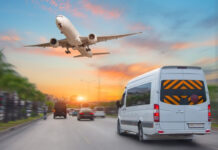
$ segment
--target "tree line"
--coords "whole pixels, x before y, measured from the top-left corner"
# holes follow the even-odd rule
[[[11,64],[8,62],[7,61],[2,49],[1,51],[0,49],[0,91],[15,92],[18,94],[19,98],[23,100],[36,101],[42,102],[48,104],[50,103],[46,100],[46,95],[36,88],[35,84],[31,83],[27,78],[22,76],[15,70],[15,66]]]

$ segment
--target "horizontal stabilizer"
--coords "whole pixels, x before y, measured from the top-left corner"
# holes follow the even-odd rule
[[[82,55],[73,56],[76,58],[79,57],[86,57],[83,55]]]
[[[93,55],[100,55],[111,54],[108,52],[104,52],[100,53],[93,53]]]
[[[108,52],[104,52],[100,53],[95,53],[91,54],[94,56],[95,55],[100,55],[111,54]],[[87,57],[83,55],[76,55],[78,56],[74,56],[74,58],[83,57]]]

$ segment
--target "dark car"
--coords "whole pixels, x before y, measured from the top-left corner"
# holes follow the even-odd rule
[[[81,108],[77,116],[77,120],[86,119],[94,120],[94,113],[92,109],[88,108]]]
[[[63,116],[66,120],[67,116],[67,112],[66,105],[64,102],[56,102],[54,106],[54,110],[53,117],[55,120],[56,116]]]

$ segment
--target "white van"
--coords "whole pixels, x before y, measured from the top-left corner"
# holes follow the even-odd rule
[[[103,117],[104,119],[105,115],[104,107],[95,107],[94,109],[94,113],[95,117]]]
[[[121,134],[125,132],[136,133],[138,136],[140,141],[144,140],[155,139],[192,139],[193,134],[205,134],[210,133],[211,127],[211,120],[210,103],[207,85],[202,69],[200,67],[184,66],[166,66],[139,76],[129,81],[125,89],[121,102],[116,102],[119,109],[118,113],[117,130],[118,134]]]

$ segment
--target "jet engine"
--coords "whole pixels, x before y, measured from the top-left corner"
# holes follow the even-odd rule
[[[50,45],[55,48],[59,46],[59,43],[57,39],[53,38],[50,40]]]
[[[97,42],[97,36],[96,35],[92,33],[93,34],[89,34],[88,39],[89,43],[92,43],[93,44]]]

